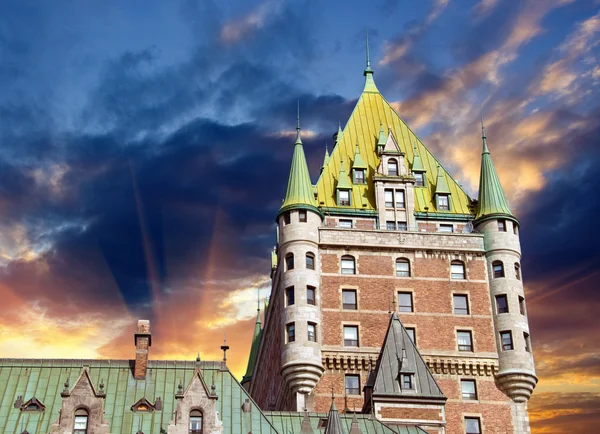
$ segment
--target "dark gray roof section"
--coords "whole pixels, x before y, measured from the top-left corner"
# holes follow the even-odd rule
[[[367,387],[373,387],[373,396],[390,396],[410,398],[416,397],[421,398],[433,398],[446,399],[400,320],[395,311],[391,317],[384,343],[377,362],[374,375],[370,377]],[[401,389],[401,374],[413,374],[413,389]]]
[[[335,405],[335,402],[332,398],[332,404],[328,416],[327,423],[325,429],[325,434],[343,434],[342,425],[339,413]]]

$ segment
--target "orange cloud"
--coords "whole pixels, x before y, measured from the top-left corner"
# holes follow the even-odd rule
[[[221,41],[226,44],[231,44],[237,42],[243,38],[254,32],[262,27],[270,16],[277,14],[281,8],[281,1],[267,1],[261,4],[247,15],[239,19],[225,23],[221,29]]]

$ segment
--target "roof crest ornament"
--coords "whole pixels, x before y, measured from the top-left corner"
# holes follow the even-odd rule
[[[297,135],[295,144],[302,144],[301,137],[300,119],[299,100],[298,98],[297,103]]]

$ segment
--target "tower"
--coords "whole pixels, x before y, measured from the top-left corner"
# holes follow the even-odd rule
[[[521,254],[519,235],[519,222],[510,210],[490,154],[482,120],[482,138],[483,144],[477,213],[474,222],[476,229],[484,234],[484,244],[487,266],[497,349],[499,360],[499,369],[496,375],[497,384],[512,401],[511,408],[515,433],[525,433],[530,432],[527,414],[527,402],[537,383],[531,345],[520,262]]]
[[[287,393],[287,408],[299,411],[308,407],[307,395],[311,393],[319,380],[324,370],[321,360],[321,319],[320,300],[317,296],[320,279],[318,269],[319,260],[318,237],[318,230],[322,223],[322,214],[317,207],[301,138],[300,122],[298,113],[297,137],[295,143],[286,195],[276,219],[280,236],[278,246],[278,267],[284,273],[276,273],[274,279],[280,279],[278,286],[283,292],[279,298],[283,300],[283,312],[281,316],[281,327],[284,345],[281,354],[281,372]]]

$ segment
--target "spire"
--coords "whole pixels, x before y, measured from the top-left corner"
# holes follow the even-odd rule
[[[336,137],[335,145],[337,146],[337,144],[341,141],[342,133],[341,124],[339,121],[338,126],[338,131]]]
[[[336,406],[333,391],[333,386],[332,388],[332,401],[330,409],[327,420],[327,424],[325,428],[324,434],[343,434],[340,416]]]
[[[373,75],[374,71],[371,67],[369,47],[368,32],[367,30],[366,39],[366,67],[364,71],[365,80],[365,84],[363,92],[379,92],[377,88],[373,79]]]
[[[242,385],[252,379],[253,371],[258,355],[259,348],[262,335],[262,327],[260,317],[260,291],[257,291],[257,315],[250,353],[246,372],[241,382]]]
[[[476,220],[480,220],[490,216],[504,216],[516,220],[510,209],[501,184],[493,163],[488,147],[482,118],[482,152],[481,167],[479,187],[478,206]]]
[[[294,148],[288,184],[285,198],[277,216],[286,211],[293,209],[309,209],[319,214],[321,214],[317,207],[312,184],[301,139],[299,117],[299,108],[298,115],[297,136]]]
[[[383,150],[387,142],[387,136],[386,134],[382,123],[380,123],[380,128],[378,140],[377,145],[378,150]]]
[[[352,189],[352,185],[348,176],[344,168],[344,165],[342,160],[340,163],[340,170],[338,178],[338,182],[336,188],[339,189],[348,189],[348,190]]]
[[[439,163],[438,162],[437,169],[437,178],[435,190],[435,194],[450,194],[450,192],[446,179],[444,175],[444,172]]]
[[[311,425],[310,419],[308,416],[308,411],[305,410],[304,413],[303,420],[302,420],[300,433],[303,434],[314,434],[314,432]]]
[[[352,167],[354,169],[367,169],[367,167],[365,163],[360,154],[358,142],[356,145],[355,155]]]
[[[323,164],[321,168],[321,173],[325,167],[326,166],[328,162],[330,157],[329,155],[327,143],[325,145],[325,154]]]
[[[350,434],[363,434],[357,419],[356,412],[353,413],[353,414],[351,426],[349,433]]]
[[[425,170],[420,157],[418,153],[416,142],[413,142],[413,152],[414,154],[412,166],[412,171],[415,172],[424,172]]]

